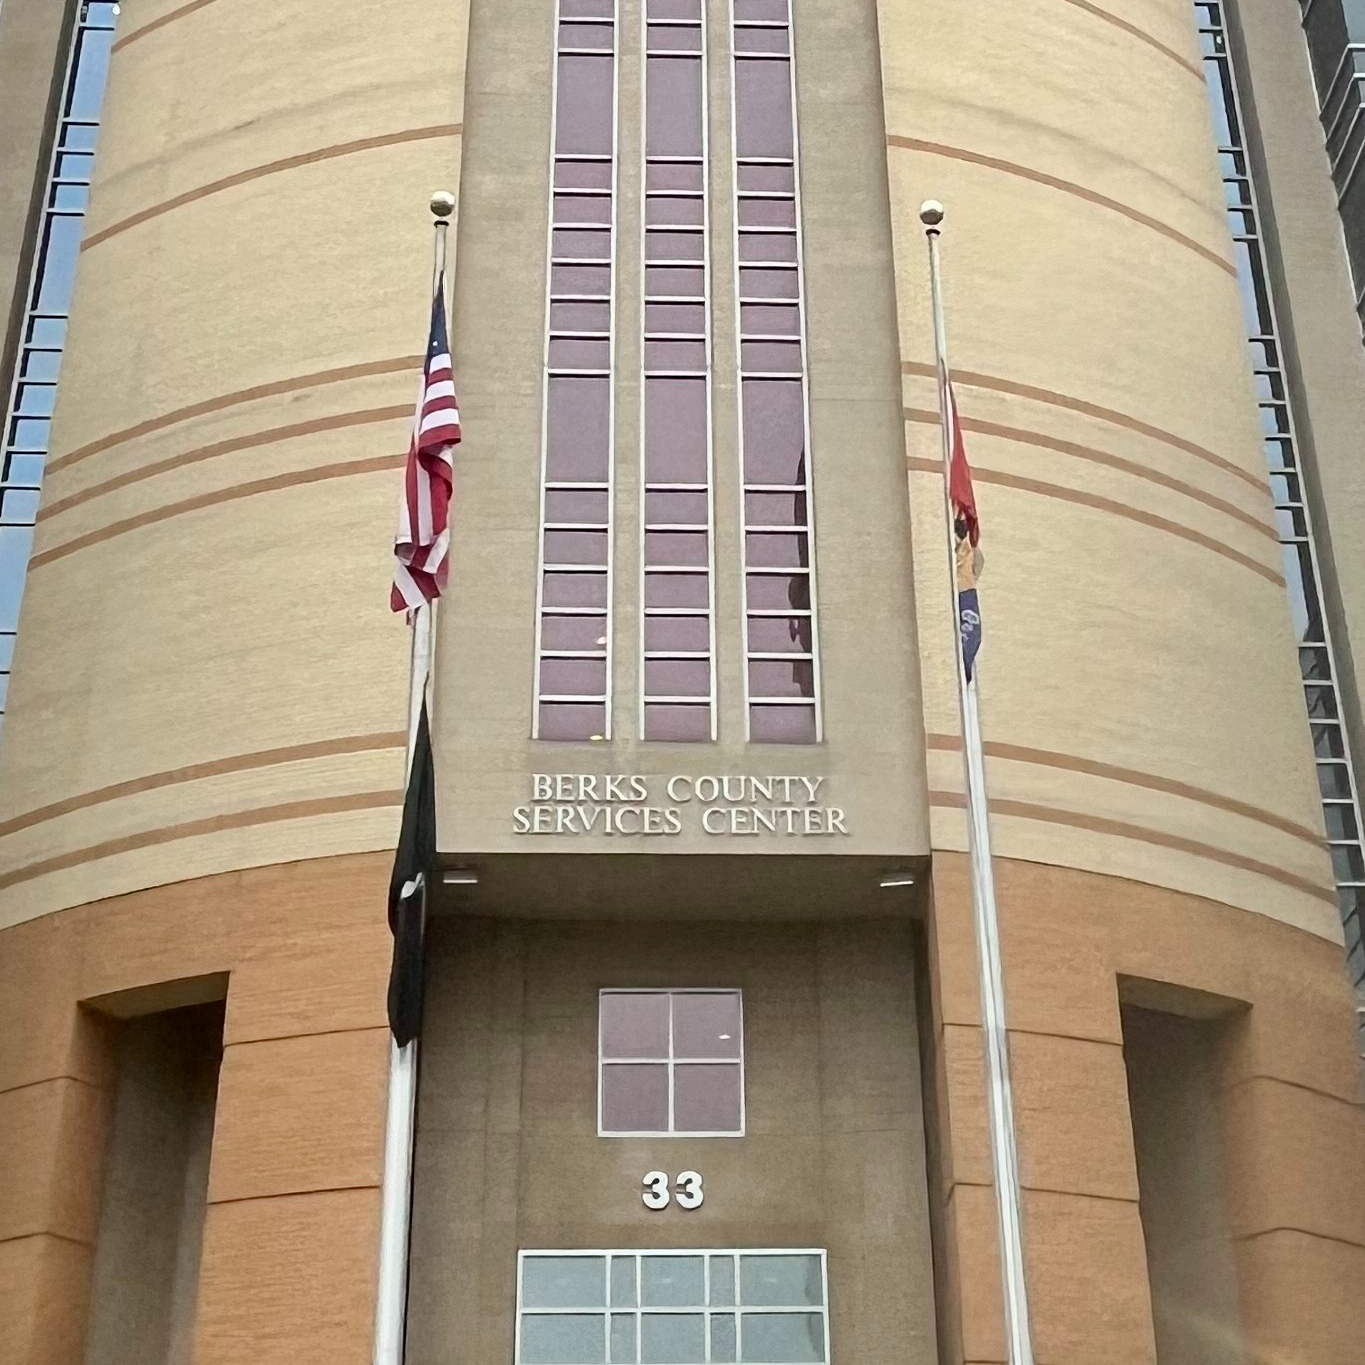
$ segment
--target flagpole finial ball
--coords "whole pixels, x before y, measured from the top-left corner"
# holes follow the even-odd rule
[[[945,210],[943,204],[935,200],[926,200],[921,204],[919,214],[922,224],[928,227],[937,227],[941,225],[945,217]]]
[[[445,191],[437,191],[431,196],[430,205],[431,212],[439,219],[446,219],[455,211],[456,203],[454,195]]]

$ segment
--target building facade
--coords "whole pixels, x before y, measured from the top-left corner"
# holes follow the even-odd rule
[[[1365,872],[1354,756],[1365,754],[1365,363],[1359,320],[1359,22],[1340,0],[916,0],[0,0],[0,436],[0,1360],[18,1365],[360,1365],[371,1358],[388,1072],[386,891],[403,795],[409,660],[406,626],[386,609],[392,533],[429,299],[429,192],[452,189],[451,330],[462,413],[451,590],[440,606],[432,706],[442,879],[430,926],[412,1217],[408,1365],[985,1365],[1005,1358],[943,512],[935,365],[920,201],[939,198],[956,387],[985,533],[981,683],[1036,1357],[1042,1365],[1340,1365],[1365,1354],[1365,1117],[1359,1025]]]

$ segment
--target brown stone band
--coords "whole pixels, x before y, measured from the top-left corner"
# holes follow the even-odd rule
[[[1157,233],[1199,255],[1234,278],[1237,274],[1235,265],[1226,257],[1158,219],[1091,189],[1032,168],[999,158],[943,144],[897,135],[888,135],[888,145],[976,165],[1001,172],[1052,188],[1118,214]]]
[[[401,807],[403,791],[381,791],[296,801],[245,811],[218,815],[125,836],[29,864],[0,876],[0,892],[36,878],[106,858],[183,839],[286,821],[364,810]]]
[[[212,4],[216,0],[190,0],[187,4],[156,19],[118,39],[112,46],[112,51],[116,52],[151,33]]]
[[[41,522],[120,489],[154,477],[225,455],[275,444],[300,437],[402,419],[412,420],[413,409],[409,406],[392,406],[340,414],[256,432],[202,446],[137,468],[43,505],[36,520]]]
[[[86,792],[27,812],[0,823],[0,838],[57,818],[115,800],[189,782],[252,771],[320,758],[403,749],[407,738],[405,730],[331,739],[232,756],[147,775]]]
[[[1071,411],[1106,422],[1149,437],[1194,456],[1240,479],[1263,494],[1267,488],[1264,478],[1193,442],[1122,412],[1054,391],[1001,378],[954,368],[953,375],[955,383],[1025,398]],[[936,379],[937,370],[934,364],[909,361],[902,364],[902,373]]]
[[[1230,797],[1177,780],[1069,754],[1008,743],[988,741],[984,744],[984,753],[990,757],[1098,777],[1170,795],[1224,811],[1266,825],[1319,848],[1326,846],[1323,838],[1311,829],[1268,811]],[[926,739],[928,749],[937,751],[960,752],[962,748],[961,737],[952,734],[928,733]]]
[[[1090,447],[1037,432],[990,421],[962,416],[959,420],[964,430],[997,437],[1047,450],[1116,470],[1183,495],[1238,521],[1278,545],[1278,535],[1268,521],[1184,481],[1137,462]],[[905,408],[902,413],[907,421],[936,426],[941,418],[936,410]]]
[[[37,553],[30,559],[30,571],[125,533],[181,515],[254,495],[350,476],[401,468],[406,460],[406,454],[345,462],[297,471],[233,486],[154,509],[117,522]]]
[[[992,798],[990,804],[992,813],[1083,830],[1087,832],[1132,840],[1171,850],[1178,851],[1267,878],[1332,906],[1338,905],[1335,890],[1282,869],[1208,844],[1123,821],[1050,807],[1036,803],[1012,799]],[[966,799],[962,793],[931,791],[928,796],[931,807],[947,809],[965,809]]]
[[[1281,589],[1286,589],[1285,581],[1280,573],[1257,560],[1202,533],[1170,520],[1091,493],[1016,475],[977,468],[972,471],[975,483],[1000,486],[1086,507],[1158,530],[1200,546],[1253,571]],[[940,461],[909,456],[906,467],[913,472],[941,475],[942,467]]]
[[[242,171],[184,193],[131,215],[85,237],[80,249],[84,252],[123,232],[177,209],[223,191],[278,173],[357,153],[418,141],[459,136],[462,132],[462,124],[445,124],[378,135],[295,155]]]
[[[1086,0],[1062,0],[1134,37],[1170,59],[1203,82],[1204,76],[1202,70],[1179,53],[1132,23]],[[209,0],[200,0],[202,4]]]
[[[225,410],[237,405],[355,379],[417,370],[423,361],[423,356],[407,356],[386,360],[360,363],[267,383],[208,399],[183,407],[109,434],[47,462],[46,471],[50,475],[76,464],[87,458],[135,439],[158,432],[184,421]]]

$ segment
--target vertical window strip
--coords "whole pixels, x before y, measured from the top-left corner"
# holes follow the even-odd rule
[[[807,358],[796,93],[790,0],[731,0],[732,115],[741,464],[746,722],[747,738],[753,742],[812,743],[822,740]]]
[[[118,5],[92,2],[80,5],[64,77],[63,93],[36,237],[35,252],[0,449],[0,724],[4,713],[22,595],[32,542],[65,342],[68,315],[91,180],[105,84]]]
[[[1350,973],[1357,990],[1365,997],[1365,863],[1358,789],[1344,729],[1329,630],[1324,611],[1310,513],[1304,495],[1295,428],[1262,238],[1257,197],[1250,175],[1234,72],[1230,59],[1224,7],[1221,2],[1195,4],[1202,53],[1247,325],[1263,438],[1294,625],[1326,827],[1344,927]]]
[[[646,740],[711,741],[716,739],[714,516],[711,426],[711,365],[707,62],[704,0],[644,0],[642,20],[644,31],[644,187],[642,365],[641,733]]]
[[[542,492],[536,628],[534,738],[559,741],[600,740],[611,738],[612,505],[614,485],[614,357],[616,184],[617,26],[616,0],[559,0],[557,7],[542,442]]]

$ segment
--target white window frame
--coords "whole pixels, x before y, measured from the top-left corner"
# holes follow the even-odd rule
[[[733,1316],[736,1320],[735,1361],[742,1362],[742,1318],[766,1314],[819,1313],[823,1327],[823,1365],[830,1365],[828,1257],[827,1248],[800,1247],[688,1248],[656,1247],[652,1248],[568,1249],[523,1249],[518,1251],[515,1327],[514,1365],[522,1365],[522,1325],[525,1312],[540,1315],[602,1314],[604,1323],[604,1362],[610,1362],[611,1328],[613,1314],[631,1314],[636,1320],[636,1355],[640,1354],[640,1321],[645,1313],[703,1314],[705,1321],[705,1363],[712,1365],[711,1322],[713,1316]],[[643,1259],[660,1256],[699,1256],[703,1258],[704,1297],[710,1301],[710,1257],[728,1256],[734,1259],[735,1306],[696,1305],[646,1308],[640,1304]],[[819,1257],[822,1301],[819,1305],[744,1307],[740,1304],[740,1258],[747,1256]],[[525,1310],[523,1302],[524,1268],[529,1259],[604,1257],[604,1305],[580,1306]],[[635,1262],[635,1305],[630,1308],[614,1308],[610,1303],[612,1257],[633,1257]]]
[[[654,987],[606,987],[599,990],[597,1069],[597,1135],[602,1138],[741,1138],[745,1136],[747,1121],[744,1000],[742,988],[734,987]],[[673,1042],[673,997],[680,995],[734,995],[739,1005],[739,1043],[740,1121],[738,1130],[708,1131],[676,1130],[674,1126],[674,1072],[676,1064],[736,1066],[736,1058],[696,1058],[675,1056]],[[664,1130],[617,1131],[605,1129],[603,1121],[603,1078],[605,1067],[627,1065],[661,1065],[666,1063],[668,1078],[668,1128]],[[602,1001],[605,996],[632,995],[664,995],[669,996],[668,1057],[604,1057],[602,1032]]]

